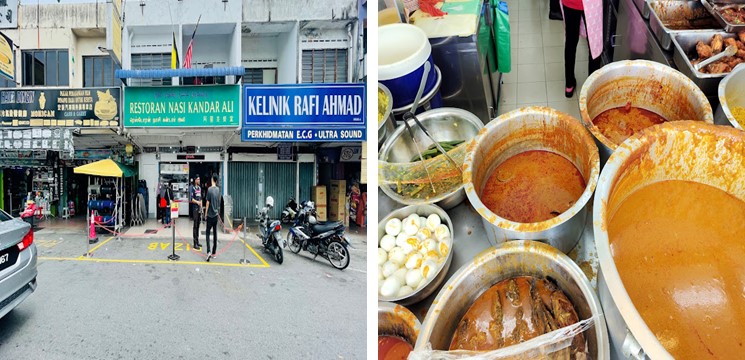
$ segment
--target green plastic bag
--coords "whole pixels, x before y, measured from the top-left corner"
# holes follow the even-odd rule
[[[497,63],[499,72],[504,73],[509,73],[511,70],[511,55],[510,32],[509,16],[507,3],[503,1],[492,0],[492,4],[494,9],[494,30],[496,38],[497,48]]]

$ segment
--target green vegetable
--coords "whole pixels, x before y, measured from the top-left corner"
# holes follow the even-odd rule
[[[426,151],[422,152],[422,159],[427,160],[436,157],[441,153],[435,144],[432,144]],[[447,152],[451,151],[464,142],[463,140],[455,140],[451,141],[445,141],[439,142],[440,146]],[[416,162],[420,160],[418,154],[411,158],[411,162]]]

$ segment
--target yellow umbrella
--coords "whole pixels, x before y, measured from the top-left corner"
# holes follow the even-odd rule
[[[122,164],[110,159],[106,159],[95,162],[74,168],[74,173],[79,174],[84,174],[96,176],[113,177],[128,177],[134,175],[135,171],[130,167]]]

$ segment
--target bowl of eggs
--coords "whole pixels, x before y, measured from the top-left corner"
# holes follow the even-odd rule
[[[380,301],[394,302],[405,305],[417,303],[432,294],[444,280],[452,260],[453,226],[450,218],[441,207],[428,205],[412,205],[393,211],[378,224],[379,239],[378,248],[378,297]]]

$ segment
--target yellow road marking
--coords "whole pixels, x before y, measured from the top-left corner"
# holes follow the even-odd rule
[[[263,265],[255,264],[248,264],[246,265],[242,264],[220,263],[197,261],[181,261],[159,260],[141,260],[119,259],[110,259],[88,258],[83,257],[81,258],[55,257],[40,257],[37,259],[46,260],[71,261],[104,262],[115,263],[129,263],[152,264],[171,264],[194,265],[215,266],[238,267],[249,267],[266,268],[270,267],[265,261]]]
[[[270,267],[270,266],[250,245],[239,236],[238,238],[256,257],[261,261],[265,268],[266,267]]]
[[[102,242],[97,245],[92,249],[88,252],[91,254],[93,253],[99,248],[115,237],[116,236],[112,236],[106,239]],[[78,258],[81,259],[85,258],[85,255],[82,255]]]

